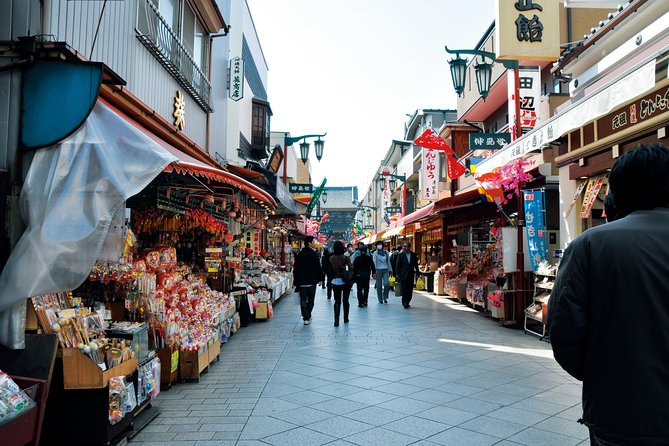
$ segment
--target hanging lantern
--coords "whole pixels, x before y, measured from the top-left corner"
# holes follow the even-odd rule
[[[492,76],[492,63],[487,63],[483,62],[475,65],[475,71],[478,89],[480,94],[484,101],[487,97],[489,93],[491,84]]]
[[[394,191],[396,187],[396,179],[395,179],[391,177],[389,180],[389,186],[391,191]]]
[[[300,146],[301,160],[305,165],[308,159],[309,149],[309,143],[305,141],[304,140],[301,144],[300,142]]]
[[[457,95],[461,97],[464,91],[465,82],[466,78],[467,64],[468,60],[460,58],[459,53],[456,58],[451,60],[448,62],[450,67],[453,85]]]
[[[382,192],[385,188],[385,178],[384,176],[380,176],[377,181],[380,189]]]

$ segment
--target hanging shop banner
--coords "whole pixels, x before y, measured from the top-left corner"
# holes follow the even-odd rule
[[[541,81],[539,67],[519,67],[519,76],[520,116],[520,123],[523,134],[527,133],[535,128],[539,123],[539,105],[541,93]],[[513,75],[507,76],[508,88],[508,104],[509,122],[514,128],[510,129],[510,135],[515,135],[516,111],[515,104],[516,100],[515,95],[515,81]]]
[[[559,7],[561,2],[553,0],[496,0],[495,38],[498,59],[555,61],[560,55],[560,46]]]
[[[482,149],[486,150],[493,149],[500,149],[502,148],[511,142],[511,133],[503,132],[505,133],[473,133],[469,134],[469,146],[470,150],[478,150]]]
[[[325,177],[322,182],[318,188],[313,192],[312,198],[307,207],[307,211],[306,215],[308,219],[311,215],[316,205],[320,200],[326,184],[327,180]]]
[[[537,271],[541,262],[547,260],[548,249],[547,251],[546,228],[544,214],[544,191],[539,188],[534,190],[528,190],[524,191],[524,202],[526,225],[526,233],[529,250],[530,261],[533,271]]]
[[[229,73],[229,87],[228,85],[230,99],[237,101],[241,100],[244,96],[244,60],[240,57],[236,57],[230,60]]]
[[[438,198],[438,188],[440,167],[438,152],[435,150],[423,148],[422,153],[421,184],[421,199],[427,201],[436,201]]]
[[[284,157],[283,151],[280,145],[276,145],[273,150],[272,154],[267,163],[266,168],[276,174],[280,167]]]
[[[393,215],[401,212],[401,207],[399,206],[390,206],[386,208],[386,213],[390,215]]]
[[[572,211],[579,197],[583,191],[587,183],[587,181],[581,181],[578,186],[570,204],[566,212],[566,215],[569,215]]]
[[[589,218],[591,210],[596,199],[603,185],[607,175],[601,175],[589,179],[583,201],[579,218],[584,219]]]

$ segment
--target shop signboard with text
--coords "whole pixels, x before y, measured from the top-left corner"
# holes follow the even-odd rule
[[[436,201],[439,195],[438,186],[439,181],[440,163],[439,153],[435,150],[423,148],[422,153],[421,182],[421,199],[427,201]]]
[[[534,129],[540,123],[539,114],[539,105],[541,93],[541,75],[538,67],[519,67],[520,124],[523,134],[527,133]],[[513,128],[511,134],[515,134],[516,112],[515,101],[516,103],[514,76],[507,76],[508,88],[508,103],[509,123]]]
[[[555,61],[560,55],[560,28],[559,19],[561,2],[554,0],[496,0],[495,38],[497,49],[497,59],[548,61]]]
[[[526,226],[526,232],[528,249],[528,253],[533,271],[537,271],[541,262],[546,261],[548,252],[547,247],[545,219],[544,216],[544,191],[540,189],[524,190],[524,202]]]

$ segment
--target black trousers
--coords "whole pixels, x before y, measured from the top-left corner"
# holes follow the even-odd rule
[[[408,306],[412,298],[413,290],[413,286],[414,284],[413,279],[406,279],[400,281],[400,285],[402,298],[402,304],[404,307]]]
[[[332,286],[333,288],[332,282],[332,278],[329,274],[326,279],[327,294],[327,298],[330,299],[332,296]]]
[[[370,280],[370,275],[368,274],[357,275],[356,281],[358,305],[367,305],[368,303],[369,288]]]
[[[310,320],[312,311],[314,306],[315,295],[316,289],[316,284],[305,287],[299,287],[301,313],[303,320]]]
[[[349,300],[350,293],[352,286],[350,285],[332,285],[334,293],[334,322],[338,324],[339,323],[341,306],[343,301],[344,316],[344,320],[346,323],[349,319],[349,311],[350,307]]]

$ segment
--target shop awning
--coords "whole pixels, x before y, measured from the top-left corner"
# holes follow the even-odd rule
[[[259,187],[248,181],[234,174],[206,164],[196,159],[164,141],[146,129],[117,109],[106,102],[107,101],[100,100],[104,105],[121,118],[133,125],[134,127],[150,138],[179,160],[170,164],[163,170],[166,172],[176,172],[182,174],[190,174],[229,185],[240,190],[257,199],[276,207],[276,202],[271,195]]]
[[[398,226],[402,225],[403,226],[420,220],[430,215],[434,212],[435,204],[431,202],[431,204],[403,217],[396,222]]]
[[[480,202],[480,193],[476,190],[472,190],[454,196],[445,198],[438,201],[435,205],[434,211],[435,213],[448,211],[454,209],[464,206],[468,206]]]
[[[531,131],[480,163],[476,167],[476,176],[480,176],[506,164],[515,159],[521,158],[534,150],[541,150],[542,146],[556,140],[566,133],[583,126],[589,122],[610,112],[622,104],[631,100],[654,87],[656,61],[653,59],[640,67],[619,77],[541,124]]]
[[[404,229],[404,225],[396,227],[395,227],[386,231],[383,235],[383,240],[386,240],[392,237],[400,235],[402,230]]]

